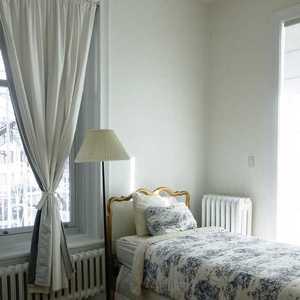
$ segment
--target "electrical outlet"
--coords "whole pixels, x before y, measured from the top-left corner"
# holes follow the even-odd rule
[[[255,166],[255,156],[253,155],[249,155],[248,158],[248,167],[250,168],[254,168]]]

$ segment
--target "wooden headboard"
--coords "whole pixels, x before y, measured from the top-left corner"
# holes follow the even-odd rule
[[[108,228],[107,226],[108,234],[109,246],[113,254],[114,253],[115,243],[117,239],[122,237],[136,234],[135,231],[134,215],[133,208],[132,194],[126,196],[114,197],[110,198],[107,207],[107,220]],[[177,198],[184,198],[184,201],[187,207],[190,207],[190,194],[186,191],[174,191],[169,188],[165,187],[160,187],[152,191],[151,191],[146,188],[139,188],[136,192],[142,193],[146,195],[160,195],[171,196]]]

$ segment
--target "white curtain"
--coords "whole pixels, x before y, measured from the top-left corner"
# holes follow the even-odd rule
[[[42,292],[51,290],[56,291],[66,287],[67,279],[71,276],[72,268],[59,213],[59,197],[55,192],[62,176],[64,163],[70,153],[77,122],[83,90],[88,55],[97,4],[90,0],[0,0],[0,17],[6,49],[5,54],[12,81],[11,90],[12,101],[21,137],[30,163],[39,185],[43,193],[36,219],[32,238],[29,281]]]

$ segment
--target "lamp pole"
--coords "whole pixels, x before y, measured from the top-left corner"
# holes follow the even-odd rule
[[[102,177],[102,190],[103,214],[104,234],[104,239],[105,259],[105,279],[106,295],[106,299],[109,300],[111,299],[110,281],[111,275],[110,277],[111,267],[110,262],[111,256],[110,258],[110,253],[107,241],[108,241],[107,236],[107,222],[106,205],[106,201],[105,180],[105,170],[104,161],[101,161]]]

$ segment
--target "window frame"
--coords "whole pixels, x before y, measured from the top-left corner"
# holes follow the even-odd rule
[[[279,151],[278,153],[279,143],[279,107],[282,96],[283,78],[283,55],[284,55],[282,47],[284,28],[285,25],[291,24],[300,18],[300,4],[296,4],[280,10],[274,12],[273,17],[273,50],[270,54],[273,62],[275,63],[273,65],[274,83],[275,84],[274,89],[275,93],[274,98],[274,113],[275,117],[274,132],[274,148],[276,149],[274,152],[275,170],[274,187],[274,207],[276,212],[275,223],[275,231],[276,239],[278,239],[278,231],[279,233],[278,224],[278,202],[279,198],[278,181],[279,178],[278,173],[279,170],[278,165],[278,159]]]
[[[79,231],[77,227],[76,217],[77,215],[75,211],[77,206],[75,203],[75,192],[74,177],[75,173],[74,168],[74,159],[75,155],[74,148],[73,146],[69,158],[69,181],[70,213],[70,221],[63,223],[68,235],[69,234],[78,233]],[[22,234],[31,233],[33,229],[33,226],[24,226],[22,227],[0,228],[0,236],[17,235]],[[0,79],[0,88],[3,87],[7,88],[10,94],[10,83],[7,75],[7,79]],[[3,42],[0,37],[0,54],[3,60],[5,59],[3,55],[2,56]]]
[[[89,55],[82,101],[78,122],[71,153],[69,157],[70,161],[70,180],[71,210],[71,222],[65,225],[65,230],[67,237],[67,241],[71,240],[71,246],[75,249],[84,241],[89,244],[91,239],[103,241],[103,221],[101,200],[100,195],[102,195],[101,178],[101,174],[99,166],[95,164],[75,164],[74,159],[81,145],[85,132],[87,128],[105,128],[109,127],[109,99],[108,95],[109,87],[108,64],[108,25],[109,5],[108,0],[104,0],[100,2],[100,7],[96,11],[95,23],[93,31],[91,47]],[[29,241],[31,238],[32,227],[22,232],[14,232],[4,235],[0,235],[0,268],[1,266],[1,254],[7,255],[7,246],[12,249],[17,248],[24,247],[23,256],[25,259],[29,249]],[[109,174],[107,174],[107,192],[109,193],[110,186],[109,181]],[[2,42],[1,27],[1,21],[0,24],[0,51]],[[94,102],[89,100],[94,98]],[[13,252],[11,256],[16,256]]]

